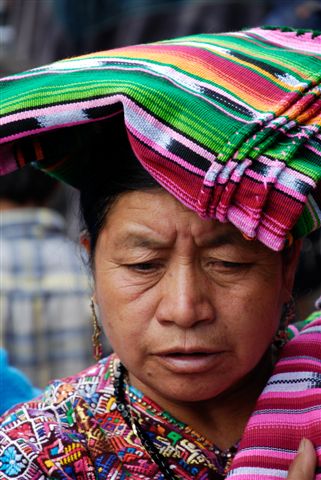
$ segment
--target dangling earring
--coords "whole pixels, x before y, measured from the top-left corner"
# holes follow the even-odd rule
[[[285,327],[289,327],[287,326],[294,322],[296,314],[296,308],[294,299],[292,295],[291,296],[289,302],[285,304],[285,316],[284,314],[285,322],[284,320]]]
[[[96,361],[98,361],[101,359],[103,351],[102,350],[102,345],[100,340],[101,330],[96,313],[95,308],[93,297],[91,297],[90,301],[90,305],[92,313],[93,329],[92,341],[93,349],[93,355]]]
[[[280,323],[279,329],[276,334],[273,341],[274,346],[278,349],[282,348],[289,340],[289,335],[287,331],[287,328],[289,324],[293,323],[295,316],[295,301],[292,295],[288,303],[284,304],[283,311]]]

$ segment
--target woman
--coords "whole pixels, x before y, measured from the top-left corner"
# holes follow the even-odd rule
[[[321,389],[321,315],[319,311],[300,331],[294,326],[286,327],[293,319],[292,288],[302,237],[321,225],[320,198],[321,165],[320,116],[321,40],[317,33],[259,28],[230,34],[202,35],[116,50],[65,61],[6,79],[3,84],[2,168],[4,172],[37,160],[39,167],[80,188],[85,230],[83,238],[95,279],[92,302],[96,354],[99,350],[96,310],[116,353],[76,376],[52,382],[42,397],[14,409],[3,419],[1,431],[0,478],[38,479],[49,478],[74,479],[179,478],[248,480],[269,479],[311,480],[321,478]]]

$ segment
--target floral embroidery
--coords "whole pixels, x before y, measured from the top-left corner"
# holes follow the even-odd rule
[[[5,450],[0,458],[0,471],[4,471],[7,476],[15,478],[15,476],[22,473],[26,466],[25,463],[27,462],[23,459],[23,455],[13,446],[10,446]]]

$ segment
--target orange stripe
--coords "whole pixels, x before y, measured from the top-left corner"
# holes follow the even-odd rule
[[[70,155],[67,155],[63,157],[58,161],[54,164],[48,167],[45,167],[45,170],[48,172],[54,172],[62,165],[67,164],[69,156]]]
[[[21,149],[19,148],[17,148],[16,151],[16,158],[18,165],[20,168],[26,165],[25,157],[24,156]]]
[[[44,158],[43,151],[40,142],[35,141],[33,144],[35,153],[36,160],[39,161],[43,160]]]
[[[169,54],[162,52],[161,58],[158,52],[143,48],[135,48],[126,48],[126,55],[133,59],[146,60],[151,60],[158,63],[179,68],[188,75],[200,76],[202,80],[212,82],[227,89],[228,92],[239,97],[252,108],[264,111],[280,99],[276,98],[268,98],[263,93],[261,96],[259,91],[249,87],[244,83],[245,77],[237,80],[235,77],[221,71],[217,73],[213,69],[213,64],[208,69],[208,62],[197,59],[197,66],[195,69],[195,56],[186,54],[180,56],[175,52]],[[278,85],[284,87],[284,83],[270,74],[258,68],[249,68],[247,62],[242,61],[234,62],[232,63],[237,66],[242,66],[254,75],[258,75],[261,71],[263,76],[262,80],[267,82],[272,81],[271,87],[278,89]],[[117,51],[109,52],[109,57],[125,57],[122,55],[117,55]],[[223,58],[230,58],[229,55],[219,54]],[[287,85],[288,90],[291,91],[291,87]],[[284,94],[283,88],[279,90]],[[234,90],[230,89],[233,84]]]

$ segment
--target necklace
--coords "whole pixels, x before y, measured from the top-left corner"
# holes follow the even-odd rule
[[[120,362],[114,374],[115,378],[114,382],[114,386],[117,409],[120,413],[127,424],[133,431],[136,436],[140,439],[144,447],[163,474],[166,480],[173,480],[177,479],[163,458],[160,454],[148,435],[141,427],[139,423],[133,419],[125,398],[124,384],[125,368]]]
[[[117,366],[114,366],[114,387],[117,410],[119,411],[127,425],[131,428],[134,433],[140,440],[145,449],[152,459],[158,466],[163,475],[166,480],[178,480],[171,468],[171,466],[167,464],[164,457],[159,452],[146,431],[141,426],[137,420],[132,415],[129,406],[125,397],[125,380],[126,370],[124,366],[119,362]],[[237,450],[235,445],[228,450],[222,453],[219,449],[215,449],[214,452],[219,462],[224,462],[226,468],[230,465]]]

